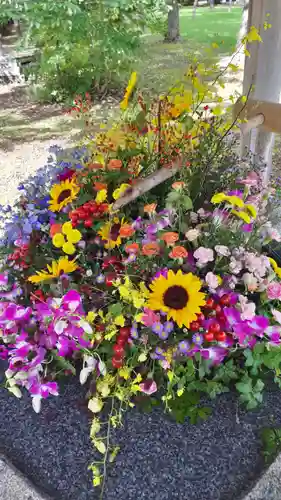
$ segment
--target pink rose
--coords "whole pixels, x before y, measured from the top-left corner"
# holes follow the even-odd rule
[[[281,284],[277,282],[272,282],[268,285],[267,292],[267,296],[269,300],[281,300]]]
[[[207,248],[203,247],[199,247],[194,253],[194,258],[198,261],[197,264],[197,265],[202,266],[214,260],[214,253],[212,249]]]
[[[157,390],[157,385],[155,381],[151,379],[147,379],[146,381],[139,384],[139,385],[141,392],[146,393],[144,394],[150,395],[156,392]]]

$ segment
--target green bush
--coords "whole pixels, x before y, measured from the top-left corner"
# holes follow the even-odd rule
[[[39,57],[37,63],[32,69],[34,81],[43,84],[45,93],[55,100],[63,100],[77,93],[81,93],[91,90],[95,94],[122,87],[136,59],[141,35],[145,27],[153,26],[153,20],[160,20],[161,12],[165,11],[165,0],[27,0],[3,0],[8,10],[14,9],[15,15],[25,20],[28,26],[26,35],[29,42],[39,49]],[[154,21],[154,28],[158,25]]]

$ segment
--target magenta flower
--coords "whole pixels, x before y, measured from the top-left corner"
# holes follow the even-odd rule
[[[217,365],[223,362],[228,353],[228,349],[218,346],[213,346],[215,347],[206,348],[201,350],[200,352],[202,357],[210,361],[212,365]]]

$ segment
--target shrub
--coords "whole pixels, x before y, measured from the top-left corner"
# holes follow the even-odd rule
[[[116,0],[65,0],[61,1],[45,0],[30,1],[4,0],[9,7],[10,14],[12,6],[17,16],[23,18],[28,26],[26,36],[28,41],[39,49],[37,65],[31,69],[37,82],[41,82],[52,98],[62,100],[69,96],[73,96],[75,92],[81,93],[91,89],[96,93],[101,93],[121,87],[129,70],[137,56],[137,52],[140,42],[140,36],[144,28],[156,18],[164,4],[163,0],[154,1],[148,0],[120,1]]]

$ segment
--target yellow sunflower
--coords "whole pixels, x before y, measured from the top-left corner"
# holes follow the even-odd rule
[[[104,246],[108,249],[112,249],[116,247],[121,245],[122,242],[120,234],[120,230],[124,222],[124,220],[120,221],[118,217],[114,217],[113,220],[111,220],[105,223],[97,233],[101,236],[102,240],[106,242]]]
[[[73,179],[72,180],[66,179],[68,180],[63,181],[59,184],[55,184],[51,189],[50,193],[51,199],[49,202],[50,207],[49,207],[51,211],[55,212],[59,211],[74,200],[77,196],[80,189]]]
[[[75,262],[75,260],[69,261],[67,257],[62,257],[57,261],[52,261],[52,265],[47,265],[47,270],[36,271],[36,274],[29,277],[28,281],[32,283],[38,283],[56,278],[60,277],[63,274],[68,274],[76,270],[78,266]]]
[[[161,310],[167,313],[168,319],[172,318],[180,327],[184,326],[189,327],[190,323],[195,320],[197,316],[200,312],[200,308],[205,305],[205,294],[199,291],[202,285],[200,279],[191,273],[185,274],[180,270],[175,273],[169,269],[167,277],[161,276],[153,281],[150,286],[151,292],[148,301],[148,308],[154,310]]]

